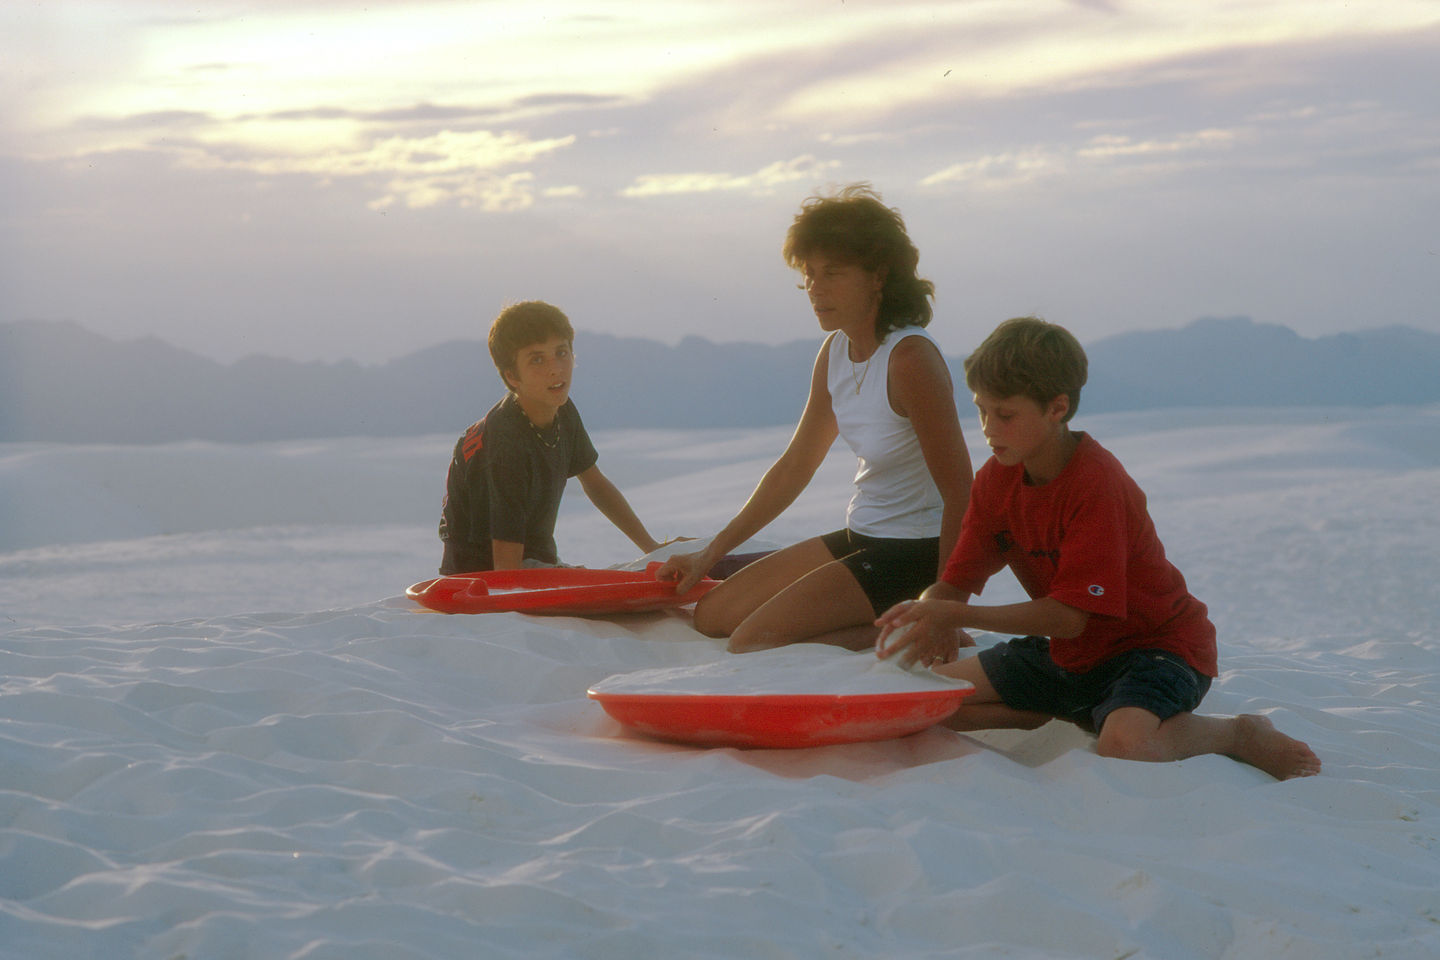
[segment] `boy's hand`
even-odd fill
[[[876,642],[876,656],[883,660],[899,655],[898,665],[906,669],[918,662],[927,667],[954,661],[961,646],[975,646],[974,640],[957,624],[959,611],[964,605],[944,600],[902,601],[875,620],[880,629]]]

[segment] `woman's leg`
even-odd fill
[[[697,603],[694,613],[694,627],[709,637],[729,637],[740,623],[777,594],[811,572],[833,561],[832,555],[819,537],[806,540],[775,552],[744,567],[710,591]]]
[[[873,605],[852,574],[843,564],[832,560],[814,569],[772,596],[746,617],[730,632],[730,652],[740,653],[782,646],[798,642],[820,640],[855,649],[874,642],[876,631]]]

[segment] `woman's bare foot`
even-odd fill
[[[1268,718],[1258,715],[1241,715],[1234,718],[1236,724],[1234,758],[1253,765],[1280,780],[1317,775],[1322,763],[1308,745],[1278,731]]]

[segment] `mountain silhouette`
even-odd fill
[[[258,355],[225,365],[152,338],[117,342],[70,322],[0,323],[0,441],[153,443],[186,440],[237,442],[360,435],[391,436],[458,432],[485,412],[504,392],[484,342],[467,340],[439,344],[382,364],[300,362]],[[1191,406],[1365,406],[1440,402],[1440,335],[1400,326],[1308,339],[1282,327],[1233,317],[1199,319],[1179,329],[1126,333],[1087,344],[1091,376],[1082,396],[1081,413]],[[794,423],[802,409],[819,338],[776,345],[718,343],[690,336],[676,344],[583,331],[576,334],[577,371],[573,395],[590,429],[761,426]],[[969,415],[960,357],[948,357],[963,413]]]

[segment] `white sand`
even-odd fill
[[[399,596],[437,563],[432,520],[450,438],[232,447],[189,444],[150,449],[0,445],[0,537],[24,526],[0,551],[0,958],[610,958],[661,957],[1355,959],[1440,956],[1440,409],[1373,411],[1224,411],[1081,418],[1148,489],[1162,537],[1220,627],[1222,672],[1203,708],[1210,713],[1259,712],[1313,745],[1326,765],[1320,777],[1282,783],[1220,756],[1157,766],[1104,759],[1071,727],[968,737],[937,729],[898,741],[791,751],[698,750],[626,735],[584,691],[613,673],[714,664],[727,656],[672,611],[601,621],[502,614],[468,617],[422,612]],[[598,437],[603,460],[657,534],[707,534],[744,498],[787,431],[631,432]],[[839,525],[849,470],[839,456],[809,496],[766,536],[777,542]],[[629,559],[624,544],[574,491],[565,510],[562,554],[596,566]],[[1013,584],[1000,583],[987,599],[1013,598]]]
[[[967,681],[946,677],[916,665],[910,669],[901,669],[893,657],[883,661],[870,657],[856,657],[825,644],[805,643],[743,656],[726,657],[695,665],[641,669],[613,675],[591,685],[596,692],[632,695],[743,696],[807,695],[850,696],[902,693],[973,686]]]

